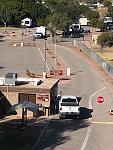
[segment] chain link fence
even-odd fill
[[[74,46],[77,46],[78,47],[86,54],[98,64],[112,77],[113,77],[113,68],[112,64],[108,63],[106,60],[101,57],[91,48],[87,47],[83,41],[75,40],[74,41]]]

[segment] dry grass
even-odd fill
[[[113,48],[106,48],[98,52],[99,56],[100,56],[106,60],[113,65]]]

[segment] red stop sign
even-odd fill
[[[99,103],[103,103],[104,101],[104,97],[102,96],[98,96],[97,99],[98,104]]]

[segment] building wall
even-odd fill
[[[50,96],[50,92],[48,93],[30,93],[32,94],[28,93],[24,93],[24,90],[23,93],[13,92],[3,92],[3,93],[11,104],[12,105],[16,104],[20,101],[21,103],[23,99],[23,101],[28,100],[28,101],[30,100],[25,98],[28,98],[25,96],[32,95],[36,95],[35,103],[38,104],[40,105],[38,106],[42,106],[42,110],[44,115],[50,115],[50,110],[51,100],[52,102],[54,98],[55,101],[55,96],[57,92],[55,92],[56,88],[55,87],[51,90],[52,96]],[[20,109],[18,109],[16,110],[18,117],[21,117],[22,111],[21,107]],[[32,112],[28,110],[27,112],[27,116],[30,117],[32,117],[34,115],[33,112]],[[24,94],[21,96],[21,100],[18,98],[20,97],[19,94]],[[54,110],[52,105],[51,110]]]
[[[18,93],[14,92],[3,92],[4,94],[11,104],[12,105],[16,104],[17,102],[18,104]]]
[[[19,102],[28,101],[38,104],[42,107],[42,111],[43,111],[45,115],[49,115],[51,111],[52,112],[52,114],[55,109],[55,99],[57,95],[58,91],[58,82],[55,83],[57,84],[53,83],[53,86],[49,86],[49,83],[47,83],[48,85],[45,84],[45,88],[40,87],[38,88],[34,88],[36,87],[30,88],[25,86],[24,89],[22,86],[22,88],[15,86],[10,86],[8,87],[4,86],[0,86],[0,89],[3,94],[4,94],[11,105],[17,104]],[[17,109],[17,113],[20,115],[21,115],[22,109]],[[28,111],[28,116],[33,116],[33,113]]]

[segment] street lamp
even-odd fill
[[[56,45],[57,40],[55,38],[55,53],[54,51],[55,59],[55,70],[57,66],[57,60],[56,62],[57,58],[56,60],[56,55],[57,43]]]
[[[26,24],[22,25],[22,37],[21,46],[22,48],[24,44],[23,41],[23,28],[25,25]]]
[[[47,63],[46,65],[47,60],[45,59],[47,59],[46,54],[46,41],[47,39],[45,37],[44,44],[44,67],[43,78],[46,78],[47,74],[46,71],[46,67]]]
[[[46,72],[46,40],[48,39],[45,39],[44,44],[44,72]]]

